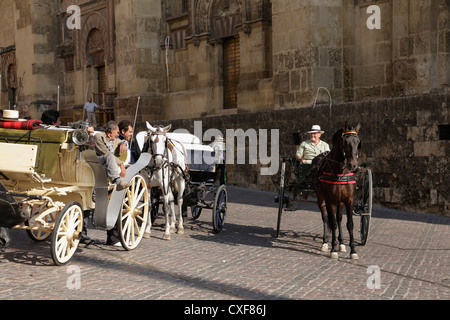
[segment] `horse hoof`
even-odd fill
[[[184,228],[179,228],[177,231],[177,233],[181,235],[185,233],[184,230]]]
[[[322,246],[321,251],[323,252],[327,252],[329,248],[328,249],[328,244],[326,243],[325,242]]]
[[[337,260],[338,258],[338,253],[336,252],[332,252],[330,257],[332,258],[330,259],[334,259]]]
[[[164,234],[163,236],[163,240],[171,240],[171,235],[169,234]]]
[[[145,232],[143,236],[143,238],[146,238],[147,239],[151,238],[151,233],[149,232]]]
[[[339,251],[343,253],[347,252],[346,249],[345,245],[340,245],[339,247]]]
[[[351,254],[351,259],[354,260],[359,260],[358,254],[354,253],[355,254]]]

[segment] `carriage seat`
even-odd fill
[[[25,161],[25,162],[20,170],[27,170],[30,166],[30,161],[33,161],[35,171],[40,174],[50,174],[55,172],[58,161],[58,155],[61,145],[68,140],[69,132],[67,131],[52,130],[46,129],[37,129],[28,131],[13,129],[8,129],[0,128],[0,141],[2,144],[2,161],[8,167],[15,165],[19,161]],[[26,161],[20,152],[20,150],[26,150],[27,154],[28,155],[35,151],[37,155],[33,159],[29,157]],[[22,147],[25,145],[35,146],[38,148]],[[7,162],[14,162],[8,166]],[[12,147],[11,145],[17,145]]]

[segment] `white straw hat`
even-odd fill
[[[313,125],[310,131],[306,132],[309,133],[319,133],[323,134],[325,132],[323,131],[322,131],[320,126],[318,125]]]
[[[0,121],[8,121],[12,122],[17,121],[23,121],[26,119],[19,119],[19,111],[15,110],[3,110],[3,115],[0,119]]]

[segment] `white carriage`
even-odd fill
[[[148,217],[149,194],[145,179],[138,173],[149,161],[151,155],[145,155],[134,165],[128,168],[125,180],[131,183],[129,188],[118,192],[109,181],[94,151],[82,145],[86,142],[84,130],[68,130],[37,129],[29,131],[12,129],[0,129],[0,223],[4,242],[8,242],[11,228],[24,229],[34,241],[43,241],[51,237],[51,255],[55,265],[63,265],[69,262],[79,245],[83,227],[83,220],[89,213],[95,228],[106,230],[116,227],[119,229],[119,237],[123,247],[127,250],[135,249],[142,238]]]

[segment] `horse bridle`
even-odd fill
[[[166,139],[164,149],[164,153],[162,154],[158,154],[153,153],[153,146],[154,142],[150,138],[155,135],[157,136],[162,135],[166,136],[166,132],[160,131],[156,131],[151,133],[149,138],[150,140],[150,148],[149,148],[151,152],[153,161],[157,156],[161,156],[163,160],[161,167],[156,167],[156,165],[149,167],[151,172],[151,176],[153,176],[153,173],[156,171],[162,170],[163,182],[163,192],[166,196],[168,193],[168,189],[170,187],[165,185],[164,172],[164,168],[169,166],[168,153],[168,141],[167,136]],[[159,140],[159,137],[155,138]]]
[[[350,131],[343,132],[342,137],[342,147],[343,155],[347,160],[347,155],[344,146],[344,138],[347,136],[355,136],[358,138],[359,142],[357,149],[359,149],[359,146],[361,143],[358,132],[350,130]],[[352,153],[352,157],[354,155],[358,156],[358,152],[356,150],[356,154],[355,152]]]
[[[166,134],[166,133],[161,131],[151,132],[150,138],[151,148],[150,146],[151,154],[155,157],[160,156],[164,159],[165,157],[166,161],[164,162],[168,161],[167,159],[168,153],[167,155],[168,145],[168,141],[167,136],[166,139],[164,149],[164,153],[162,154],[157,153],[153,153],[153,143],[155,143],[151,140],[151,136],[157,136],[162,135],[166,136]],[[159,137],[156,138],[159,139]]]

